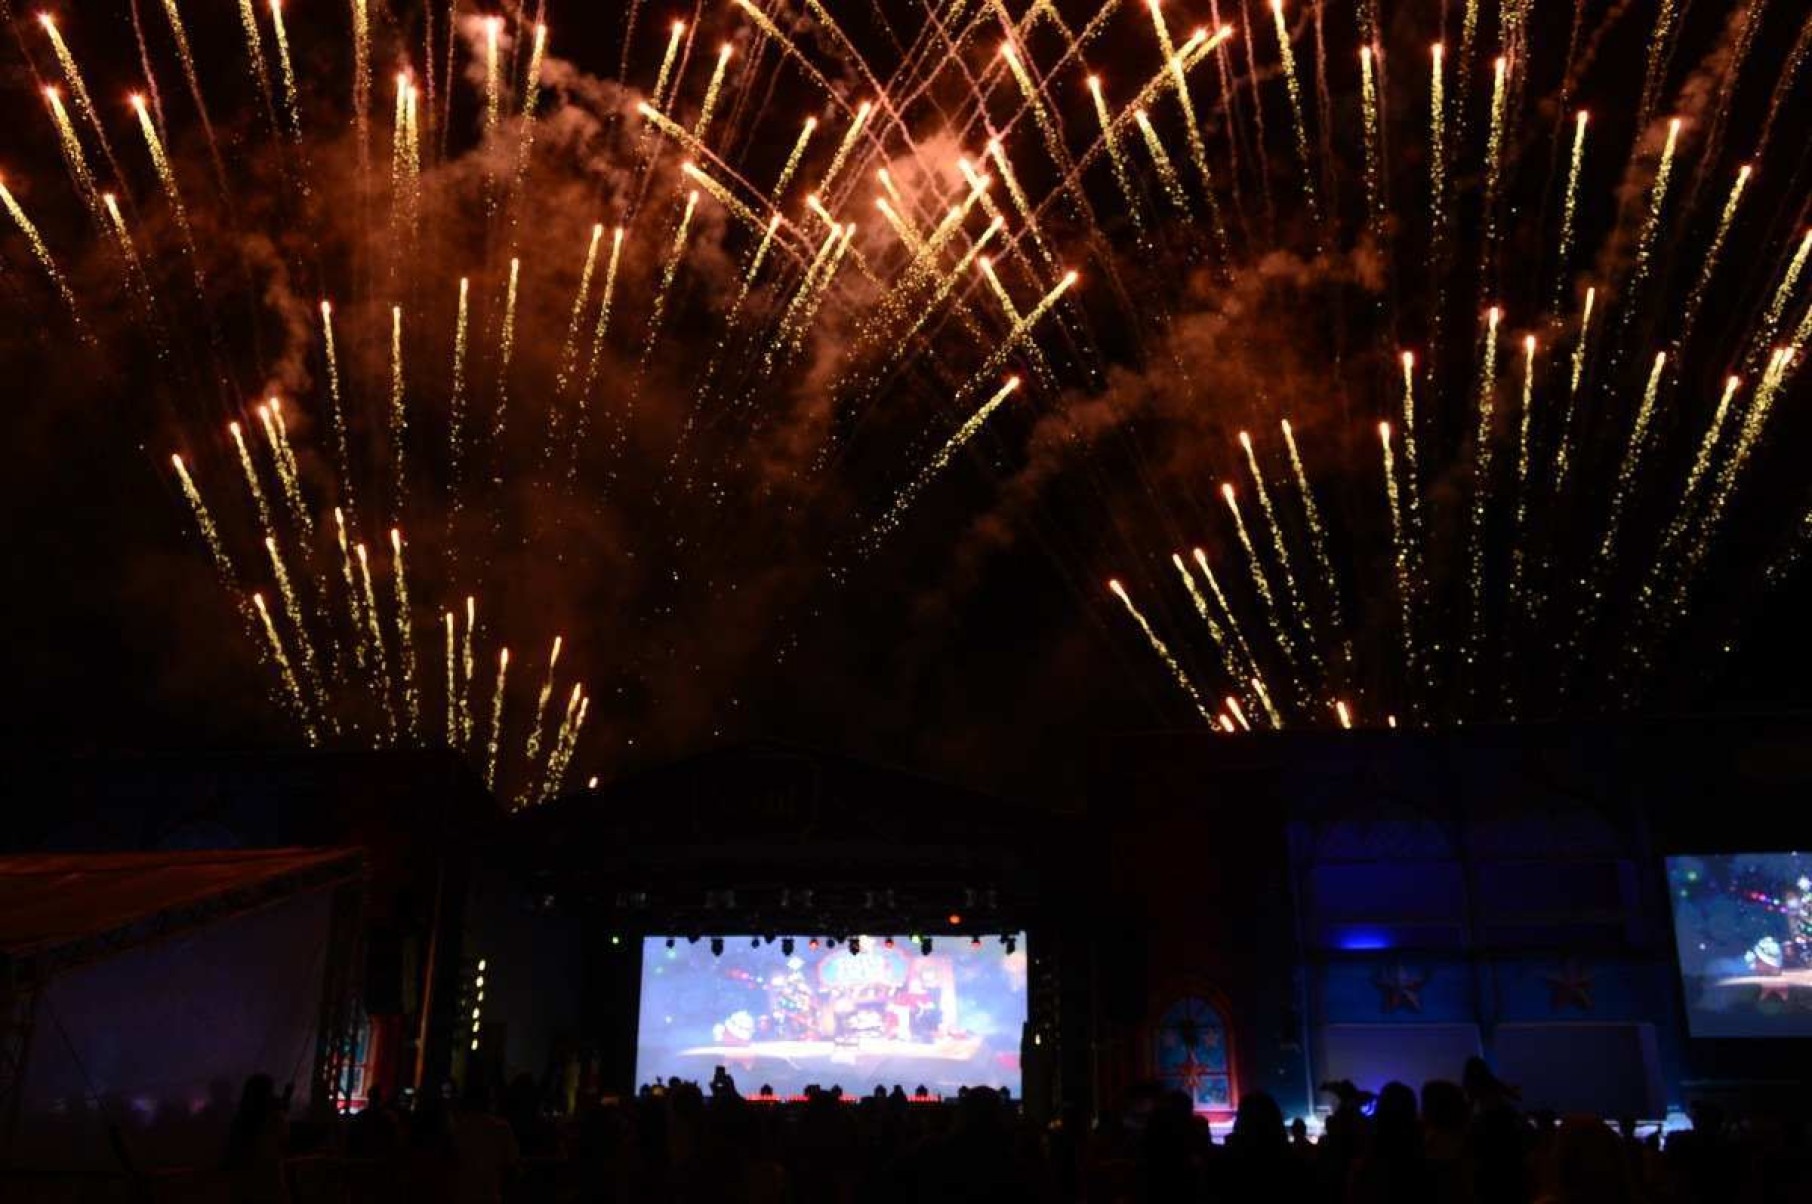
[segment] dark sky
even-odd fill
[[[646,195],[631,167],[638,134],[620,115],[640,99],[598,82],[616,74],[622,27],[587,6],[551,6],[552,53],[563,60],[545,105],[526,196],[511,234],[488,207],[478,102],[463,82],[445,160],[424,176],[425,232],[400,284],[382,282],[388,234],[352,201],[344,6],[291,5],[308,167],[271,136],[227,4],[186,5],[203,87],[224,152],[232,203],[223,202],[157,4],[139,6],[206,284],[198,286],[128,111],[118,98],[143,82],[129,0],[70,6],[61,27],[81,61],[133,200],[129,219],[152,264],[152,317],[124,284],[118,258],[96,236],[62,167],[40,82],[59,78],[48,43],[28,11],[0,47],[0,110],[11,118],[1,170],[69,273],[94,339],[85,342],[10,224],[0,227],[0,373],[10,468],[0,478],[7,590],[3,671],[15,754],[292,746],[298,739],[167,469],[171,451],[189,456],[248,581],[268,589],[257,533],[224,431],[267,387],[291,397],[303,485],[323,531],[342,496],[329,453],[319,342],[308,325],[323,294],[343,313],[356,480],[374,512],[389,479],[385,425],[387,303],[403,295],[418,475],[402,515],[412,549],[421,674],[438,691],[440,607],[475,589],[485,634],[509,640],[523,691],[539,676],[546,641],[562,631],[597,703],[574,771],[608,772],[734,739],[778,738],[855,752],[1022,793],[1072,791],[1089,742],[1114,730],[1200,722],[1102,583],[1122,575],[1188,671],[1214,697],[1228,682],[1168,555],[1203,544],[1259,639],[1264,615],[1215,488],[1232,479],[1246,495],[1246,520],[1265,542],[1235,432],[1249,427],[1266,462],[1311,608],[1332,605],[1316,580],[1277,430],[1288,416],[1300,437],[1331,539],[1352,670],[1309,683],[1311,700],[1349,695],[1369,721],[1408,707],[1375,433],[1395,413],[1395,349],[1428,346],[1436,312],[1451,332],[1425,386],[1432,591],[1424,631],[1445,634],[1451,652],[1465,628],[1466,524],[1473,498],[1474,298],[1489,290],[1509,313],[1488,543],[1495,582],[1481,669],[1459,665],[1423,701],[1429,721],[1560,716],[1622,706],[1621,649],[1642,631],[1633,603],[1724,375],[1744,368],[1745,341],[1806,222],[1804,79],[1777,90],[1801,28],[1782,11],[1743,50],[1731,5],[1695,4],[1670,56],[1661,110],[1692,117],[1649,279],[1578,411],[1580,480],[1565,497],[1537,493],[1524,528],[1513,527],[1517,343],[1526,330],[1571,351],[1569,325],[1587,279],[1629,290],[1655,134],[1635,128],[1648,17],[1587,3],[1573,103],[1594,108],[1592,152],[1563,322],[1548,318],[1570,14],[1550,12],[1529,32],[1529,68],[1499,204],[1505,234],[1480,278],[1481,165],[1497,20],[1491,5],[1464,114],[1446,263],[1426,235],[1425,47],[1440,31],[1407,15],[1383,33],[1392,198],[1388,255],[1366,237],[1356,75],[1347,5],[1329,5],[1327,105],[1314,88],[1316,29],[1305,17],[1293,26],[1333,235],[1306,214],[1274,34],[1253,5],[1265,134],[1257,137],[1248,87],[1229,139],[1211,62],[1194,86],[1232,242],[1222,261],[1171,102],[1152,109],[1194,204],[1185,222],[1169,205],[1136,134],[1125,131],[1143,224],[1130,223],[1106,164],[1084,185],[1093,217],[1059,203],[1045,225],[1065,260],[1085,273],[1079,300],[1010,362],[1030,387],[928,484],[877,551],[864,536],[980,399],[958,393],[1004,325],[933,321],[874,389],[841,388],[837,352],[865,335],[874,299],[854,276],[797,360],[770,380],[698,393],[753,239],[707,199],[651,354],[640,354],[681,185],[670,146]],[[1759,582],[1808,504],[1794,452],[1805,435],[1795,384],[1780,403],[1690,612],[1646,649],[1656,664],[1635,705],[1689,711],[1802,705],[1802,574],[1765,592]],[[1778,110],[1755,188],[1671,378],[1624,528],[1629,552],[1604,571],[1608,595],[1577,670],[1562,650],[1589,577],[1651,349],[1670,347],[1734,167]],[[546,439],[545,399],[557,393],[568,308],[592,221],[630,221],[623,320],[581,436],[574,412]],[[443,459],[455,280],[469,274],[478,298],[469,366],[472,414],[489,413],[498,297],[510,245],[524,261],[509,434],[467,466],[460,494]],[[770,46],[754,79],[727,90],[715,144],[753,178],[771,180],[806,115],[826,128],[800,178],[817,178],[847,118]],[[1140,5],[1131,4],[1083,56],[1122,104],[1160,62]],[[916,138],[981,158],[978,125],[953,138],[942,124],[967,96],[953,59],[909,116]],[[695,116],[718,40],[750,49],[750,23],[714,6],[683,76],[677,110]],[[1094,137],[1080,64],[1052,76],[1055,116],[1078,151]],[[1501,599],[1518,540],[1558,600],[1534,617]],[[1035,197],[1056,183],[1035,122],[1012,126],[1007,145]],[[869,93],[824,32],[800,26],[797,43],[852,100]],[[630,84],[649,87],[673,11],[644,5]],[[418,10],[376,32],[380,81],[407,47],[423,58]],[[901,58],[889,31],[861,16],[846,30],[885,75]],[[886,265],[866,184],[844,199],[863,226],[860,246]],[[333,598],[338,564],[325,535],[298,548]],[[1024,40],[1033,61],[1057,64],[1063,45],[1047,25]],[[760,362],[759,342],[728,342],[726,382]],[[375,153],[389,155],[388,86],[378,90]],[[986,71],[999,35],[978,36],[962,56]],[[997,122],[1017,106],[1010,78],[988,95]],[[1564,393],[1565,369],[1541,377],[1545,416]],[[1209,2],[1174,6],[1180,41]],[[909,38],[919,5],[883,5]],[[537,483],[553,446],[575,467]],[[1036,270],[1008,276],[1023,310]],[[1553,453],[1555,426],[1537,424],[1537,452]]]

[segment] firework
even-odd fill
[[[421,718],[421,702],[417,688],[416,661],[410,603],[403,554],[403,541],[400,529],[392,526],[390,533],[392,552],[392,568],[403,697],[411,737],[419,738]]]
[[[80,314],[74,294],[39,232],[2,179],[0,179],[0,201],[31,247],[34,256],[73,315],[79,320]]]
[[[1577,211],[1579,183],[1584,160],[1589,117],[1587,110],[1582,109],[1576,114],[1575,127],[1564,195],[1558,250],[1554,304],[1558,310],[1563,293],[1572,251]]]
[[[319,736],[303,693],[281,639],[261,593],[252,594],[256,611],[261,621],[271,657],[278,667],[280,676],[286,690],[288,700],[303,730],[308,743],[312,745],[319,743]]]
[[[485,764],[485,781],[488,789],[495,790],[506,692],[506,681],[509,663],[509,649],[505,647],[500,649],[498,665],[490,709],[489,732]]]
[[[1313,223],[1320,226],[1322,219],[1315,181],[1316,172],[1310,148],[1305,114],[1294,54],[1285,20],[1283,0],[1270,0],[1274,23],[1292,115],[1298,156],[1303,176],[1303,193]]]
[[[8,191],[0,198],[65,305],[114,318],[104,288],[132,293],[157,413],[174,415],[186,512],[215,571],[230,582],[233,532],[267,540],[298,604],[271,618],[317,737],[453,743],[512,797],[535,801],[559,789],[587,734],[585,689],[543,700],[528,733],[502,732],[502,656],[487,731],[476,670],[507,615],[474,607],[529,558],[562,586],[589,591],[583,531],[622,529],[713,569],[647,610],[705,631],[753,568],[717,548],[868,551],[928,505],[938,478],[986,425],[1007,447],[1006,513],[1029,501],[1063,507],[1064,538],[1038,542],[1069,577],[1102,578],[1086,523],[1176,532],[1199,517],[1166,474],[1212,462],[1200,434],[1291,414],[1330,434],[1310,466],[1288,421],[1275,482],[1251,439],[1242,440],[1264,530],[1249,529],[1236,499],[1206,516],[1252,583],[1229,598],[1202,555],[1171,554],[1187,604],[1146,611],[1165,674],[1194,662],[1159,620],[1178,613],[1211,649],[1191,702],[1216,729],[1359,720],[1393,702],[1422,724],[1577,703],[1482,680],[1488,671],[1541,680],[1524,640],[1549,602],[1606,623],[1626,606],[1649,618],[1616,629],[1633,662],[1650,663],[1764,457],[1812,322],[1800,309],[1811,245],[1784,199],[1796,177],[1768,135],[1806,56],[1796,42],[1770,92],[1739,44],[1710,92],[1680,90],[1681,118],[1652,125],[1689,26],[1672,0],[1655,20],[1644,90],[1605,129],[1635,127],[1639,153],[1612,164],[1573,99],[1591,65],[1579,32],[1554,70],[1528,4],[1465,5],[1457,31],[1399,84],[1384,66],[1409,52],[1368,3],[1324,46],[1320,9],[1249,11],[1241,63],[1219,18],[1177,43],[1179,9],[939,4],[896,38],[852,40],[819,0],[788,14],[750,0],[624,39],[624,70],[607,87],[547,55],[547,29],[531,18],[479,17],[468,77],[457,76],[451,6],[424,23],[405,10],[374,32],[367,0],[351,0],[352,38],[338,47],[271,2],[277,94],[250,0],[230,45],[267,105],[267,138],[236,141],[233,176],[220,160],[177,0],[162,1],[201,130],[167,127],[154,91],[134,105],[167,219],[101,193],[121,180],[74,57],[46,23],[60,70],[45,109],[99,255],[43,237]],[[240,277],[343,304],[291,334],[280,371],[252,354],[217,299]],[[450,733],[421,731],[409,590],[454,625]],[[195,384],[257,375],[293,400],[257,411],[273,459],[223,439]],[[359,532],[407,520],[445,536],[393,559],[397,615],[380,614]],[[1123,96],[1086,70],[1095,40],[1117,18],[1161,60]],[[397,73],[389,190],[367,170],[373,54]],[[1517,313],[1526,337],[1513,428],[1496,395],[1501,313]],[[1718,152],[1754,92],[1769,112],[1741,170]],[[336,50],[349,61],[351,104],[338,118],[308,76]],[[1014,370],[1040,386],[1037,423],[993,425]],[[1280,395],[1318,346],[1321,316],[1335,348],[1312,397]],[[237,515],[199,506],[213,440]],[[1397,222],[1392,202],[1425,170],[1427,220]],[[591,227],[575,294],[543,291]],[[309,440],[310,367],[324,380],[326,429]],[[1336,429],[1335,411],[1378,429],[1382,456]],[[462,86],[478,126],[465,146],[447,131]],[[1444,339],[1490,304],[1484,347]],[[1091,262],[1109,286],[1079,299],[1070,263]],[[615,227],[606,267],[600,225],[570,215],[601,202]],[[1714,366],[1754,382],[1750,393],[1699,387]],[[1202,362],[1188,322],[1208,318],[1218,362]],[[336,510],[332,545],[312,528],[309,500]],[[633,62],[645,121],[622,121]],[[1355,637],[1396,626],[1403,646],[1369,649]],[[613,427],[601,446],[587,416],[608,399]],[[1673,463],[1686,470],[1678,496],[1651,497]],[[1343,574],[1374,562],[1390,574],[1380,589]],[[1673,421],[1673,384],[1707,409]],[[1559,78],[1559,98],[1529,104],[1530,82]],[[202,133],[220,186],[184,174],[200,163]],[[907,447],[937,449],[916,471],[898,472]],[[458,286],[450,362],[441,307]],[[1287,371],[1254,370],[1285,339]],[[1494,441],[1515,438],[1513,487]],[[1188,75],[1214,53],[1221,86]],[[268,661],[274,646],[233,586]],[[195,295],[161,283],[193,266]],[[519,505],[553,486],[560,507]],[[1460,623],[1464,661],[1445,663]]]
[[[1109,580],[1108,587],[1122,603],[1150,644],[1153,650],[1170,671],[1177,684],[1188,696],[1204,720],[1213,728],[1213,714],[1195,685],[1167,646],[1135,604],[1118,580]]]

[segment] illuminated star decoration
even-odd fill
[[[1589,1012],[1593,1010],[1592,986],[1592,973],[1575,958],[1569,958],[1558,970],[1542,976],[1550,987],[1550,1008],[1554,1011],[1560,1011],[1570,1007],[1575,1007],[1582,1011]]]
[[[1381,1011],[1388,1013],[1401,1009],[1420,1013],[1421,1007],[1419,993],[1426,980],[1426,976],[1408,969],[1400,963],[1388,971],[1380,971],[1374,981],[1381,993]]]

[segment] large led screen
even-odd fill
[[[1812,855],[1797,853],[1761,853],[1669,857],[1667,873],[1689,1029],[1693,1037],[1812,1037]]]
[[[1020,1090],[1019,1045],[1027,1014],[1027,952],[1023,935],[1010,947],[997,939],[938,938],[928,954],[906,939],[860,938],[857,948],[800,937],[753,944],[753,938],[727,936],[716,955],[708,941],[645,939],[636,1071],[639,1084],[673,1077],[705,1084],[721,1065],[746,1097],[768,1086],[779,1096],[799,1095],[808,1085],[841,1086],[846,1095],[870,1093],[877,1085],[949,1096],[965,1085]]]

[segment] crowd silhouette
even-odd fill
[[[1346,1082],[1322,1084],[1329,1106],[1318,1141],[1262,1091],[1242,1095],[1231,1129],[1219,1140],[1183,1093],[1144,1085],[1090,1122],[1073,1111],[1035,1125],[1005,1093],[978,1087],[941,1102],[899,1086],[851,1101],[837,1088],[809,1088],[802,1100],[780,1101],[765,1086],[746,1098],[726,1073],[701,1086],[677,1080],[643,1086],[633,1098],[582,1100],[569,1114],[555,1115],[534,1080],[522,1076],[500,1095],[476,1079],[461,1095],[427,1094],[405,1110],[378,1094],[341,1125],[307,1135],[284,1132],[284,1099],[265,1075],[247,1082],[221,1167],[232,1202],[440,1200],[489,1204],[534,1200],[637,1204],[1502,1204],[1767,1204],[1812,1200],[1812,1149],[1803,1117],[1752,1116],[1739,1123],[1710,1102],[1694,1106],[1691,1128],[1668,1135],[1624,1121],[1523,1111],[1515,1092],[1475,1058],[1457,1081],[1382,1085],[1375,1094]]]
[[[1317,1139],[1265,1092],[1242,1093],[1230,1128],[1219,1138],[1186,1095],[1150,1084],[1136,1088],[1092,1119],[1073,1109],[1036,1123],[1006,1093],[976,1087],[944,1101],[900,1085],[852,1100],[836,1087],[808,1089],[803,1099],[781,1100],[763,1086],[747,1096],[722,1072],[705,1086],[675,1080],[643,1086],[632,1098],[577,1098],[523,1074],[503,1089],[476,1075],[457,1096],[450,1088],[396,1101],[375,1092],[355,1114],[323,1122],[291,1117],[290,1096],[264,1074],[247,1079],[214,1155],[185,1168],[139,1166],[108,1190],[90,1181],[79,1196],[28,1183],[17,1197],[0,1177],[0,1197],[26,1199],[208,1200],[242,1204],[571,1201],[580,1204],[1521,1204],[1801,1204],[1812,1199],[1812,1143],[1806,1106],[1734,1117],[1710,1101],[1693,1105],[1690,1128],[1664,1135],[1653,1125],[1524,1110],[1516,1092],[1475,1058],[1456,1081],[1384,1084],[1374,1093],[1346,1081],[1321,1085],[1328,1108]],[[115,1151],[130,1169],[130,1140],[121,1136]]]

